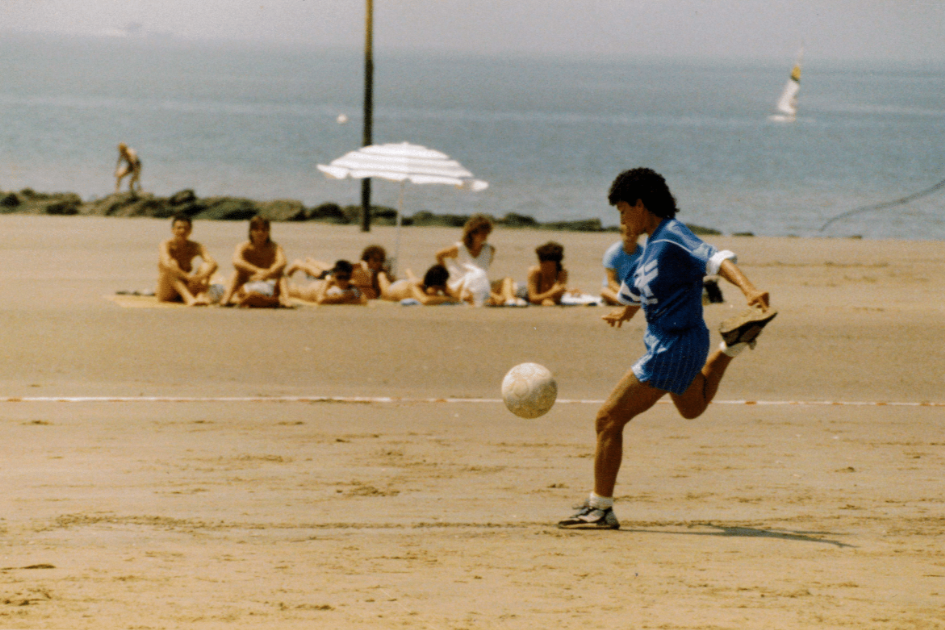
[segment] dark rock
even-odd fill
[[[565,231],[596,232],[604,231],[603,227],[599,219],[595,218],[593,219],[566,221],[552,222],[541,224],[542,229]]]
[[[134,208],[145,201],[154,199],[152,195],[140,195],[133,193],[120,193],[109,195],[101,199],[95,200],[84,205],[82,209],[82,214],[102,216],[116,216],[120,217],[139,216],[144,216]],[[149,203],[150,208],[154,209],[158,206]]]
[[[81,199],[76,193],[37,193],[30,189],[23,189],[18,196],[20,203],[9,210],[13,211],[34,214],[40,214],[67,215],[78,214],[82,203]]]
[[[396,225],[397,217],[397,209],[380,206],[372,206],[371,211],[372,224],[389,226]],[[401,217],[401,225],[412,225],[412,220],[408,217]]]
[[[371,205],[371,220],[372,224],[385,225],[391,225],[395,223],[397,210],[392,208],[383,206],[375,206]],[[349,223],[361,223],[362,206],[358,205],[343,206],[342,210]]]
[[[14,208],[18,207],[22,203],[18,197],[15,193],[11,192],[0,198],[0,207],[5,208]]]
[[[185,203],[169,209],[173,210],[173,214],[183,214],[192,218],[207,210],[207,205],[199,200],[194,201],[189,203]]]
[[[169,207],[164,199],[155,198],[150,197],[142,197],[124,207],[123,212],[120,216],[133,217],[145,217],[168,218],[174,214],[173,209]]]
[[[348,223],[360,223],[361,218],[361,214],[362,208],[358,205],[349,205],[342,207],[342,212],[343,212]]]
[[[470,216],[464,215],[452,215],[450,214],[440,215],[427,211],[422,211],[414,214],[411,218],[412,224],[416,226],[463,227]]]
[[[179,206],[193,203],[197,198],[194,191],[191,189],[185,189],[176,193],[169,198],[168,199],[168,203],[173,206]]]
[[[206,220],[232,220],[237,221],[248,220],[259,214],[260,209],[254,201],[243,198],[221,197],[204,198],[206,209],[198,214],[194,218]]]
[[[342,206],[329,202],[307,210],[300,201],[288,199],[259,202],[250,199],[222,196],[199,199],[192,189],[184,189],[165,199],[146,193],[120,193],[84,202],[75,193],[38,193],[31,189],[25,188],[17,193],[0,191],[0,213],[14,213],[68,215],[78,214],[103,216],[168,218],[180,212],[195,219],[245,221],[259,214],[275,222],[312,220],[340,224],[361,223],[361,207],[357,205]],[[591,219],[542,223],[526,215],[509,213],[495,221],[499,227],[591,232],[618,232],[619,226],[603,227],[599,219]],[[460,228],[469,220],[469,215],[438,214],[428,211],[421,211],[409,216],[402,217],[402,226],[431,226]],[[383,206],[372,206],[372,225],[395,225],[397,217],[396,209]],[[719,235],[720,231],[691,224],[687,224],[692,231],[701,235]],[[746,236],[751,233],[739,233]]]
[[[258,203],[259,214],[273,221],[298,221],[305,220],[307,216],[303,205],[300,201],[283,199],[266,202]]]
[[[539,222],[532,217],[515,213],[508,213],[496,222],[504,227],[525,228],[534,228],[539,226]]]
[[[722,233],[717,230],[693,224],[686,223],[685,225],[696,235],[721,235]]]
[[[51,215],[75,215],[79,214],[79,210],[81,203],[74,200],[68,200],[60,202],[51,203],[46,206],[46,214]]]
[[[349,220],[347,216],[339,205],[334,203],[325,203],[310,210],[307,214],[307,220],[326,222],[336,224],[348,224]]]
[[[323,221],[332,223],[343,224],[349,223],[349,219],[338,204],[329,202],[320,205],[310,210],[306,216],[307,220]]]

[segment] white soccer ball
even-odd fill
[[[557,396],[557,385],[551,372],[543,366],[535,363],[523,363],[512,368],[503,378],[501,390],[503,399],[507,408],[514,414],[523,418],[537,418],[548,412],[554,404]]]

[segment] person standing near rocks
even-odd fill
[[[115,193],[117,194],[120,190],[121,182],[125,177],[130,176],[129,183],[129,191],[133,193],[141,192],[140,176],[142,167],[141,161],[134,149],[122,142],[118,144],[118,149],[119,155],[115,171],[116,182]],[[137,192],[135,189],[137,184]]]

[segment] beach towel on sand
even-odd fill
[[[113,295],[105,295],[104,298],[124,308],[171,308],[184,307],[183,302],[159,302],[153,292],[141,291],[120,291]],[[302,301],[294,298],[289,298],[293,307],[316,307],[314,303]]]
[[[180,307],[185,305],[181,302],[159,302],[152,291],[149,296],[147,292],[129,291],[120,291],[113,295],[106,295],[105,298],[124,308],[157,308]]]
[[[601,304],[601,297],[582,293],[578,294],[567,293],[561,297],[561,306],[597,306]]]

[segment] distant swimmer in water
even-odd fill
[[[119,155],[115,171],[116,183],[115,194],[119,192],[122,180],[129,175],[129,191],[133,193],[137,192],[141,192],[140,176],[142,167],[142,163],[135,150],[129,147],[124,143],[119,143],[118,146]],[[137,184],[137,191],[135,189]]]

